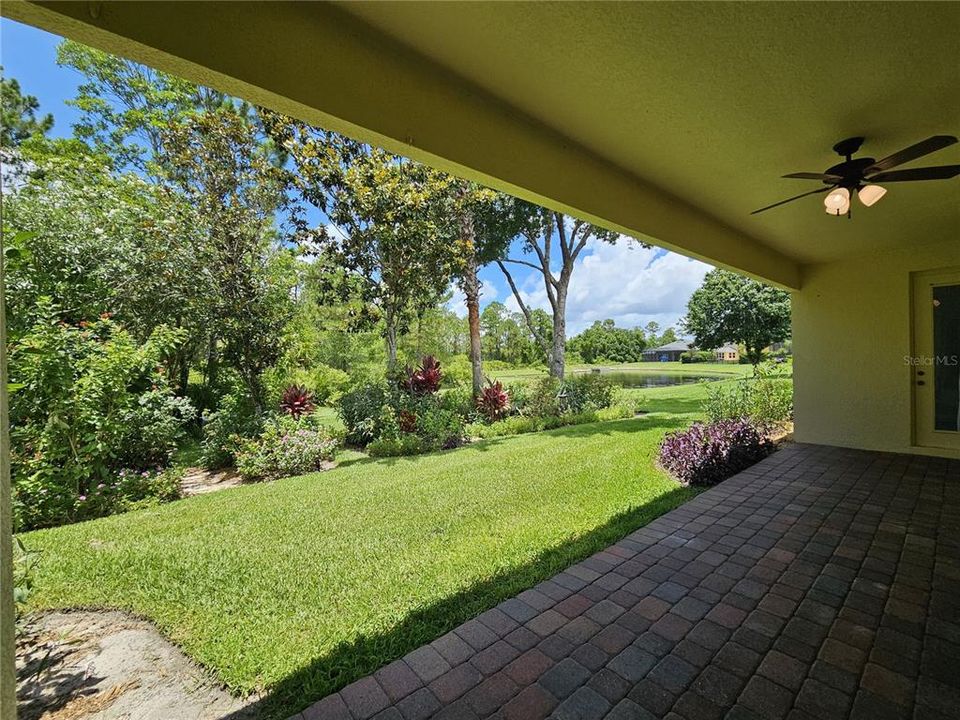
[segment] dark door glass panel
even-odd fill
[[[960,431],[960,285],[946,285],[933,287],[933,312],[935,403],[935,430],[940,431]]]

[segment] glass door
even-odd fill
[[[938,448],[960,449],[960,270],[918,274],[914,280],[914,348],[913,367],[915,398],[915,433],[917,445]]]

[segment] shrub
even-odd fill
[[[106,314],[96,320],[70,324],[60,320],[60,311],[51,301],[42,299],[37,306],[37,321],[10,346],[10,378],[17,390],[11,394],[11,464],[19,529],[54,525],[94,515],[78,512],[77,502],[101,484],[108,484],[124,464],[141,471],[154,464],[166,464],[194,411],[188,400],[174,396],[161,364],[183,342],[183,333],[160,326],[144,341],[138,342]]]
[[[257,415],[252,402],[242,390],[236,389],[221,398],[218,409],[213,412],[205,412],[203,418],[203,436],[201,442],[201,462],[207,469],[217,469],[234,465],[236,454],[243,439],[257,436],[262,430],[262,421]]]
[[[461,355],[456,355],[449,360],[444,362],[443,373],[442,386],[449,388],[472,384],[472,366],[468,357]]]
[[[560,381],[551,376],[539,379],[529,386],[525,400],[525,414],[536,417],[542,417],[557,416],[561,414],[562,410],[559,398],[561,387]]]
[[[404,433],[396,437],[390,437],[380,438],[371,442],[366,448],[371,457],[390,457],[416,455],[425,452],[424,445],[420,438],[413,434]]]
[[[458,387],[449,389],[443,391],[436,396],[441,407],[457,413],[466,421],[471,421],[479,417],[479,412],[477,408],[470,384]]]
[[[183,472],[182,468],[140,470],[127,468],[120,470],[77,495],[68,489],[53,485],[30,486],[17,493],[14,511],[17,526],[26,529],[45,527],[83,521],[178,499]]]
[[[421,409],[417,417],[415,432],[422,442],[424,449],[429,451],[454,448],[462,445],[465,439],[465,424],[462,416],[456,412],[438,405],[433,406],[429,405]]]
[[[571,376],[564,380],[561,386],[561,390],[564,396],[562,405],[567,412],[577,413],[609,407],[615,402],[620,388],[616,383],[599,373],[590,373]]]
[[[659,464],[684,484],[701,485],[710,485],[721,481],[752,465],[768,455],[773,449],[772,443],[766,438],[746,419],[733,420],[723,420],[709,424],[695,423],[686,429],[668,434],[662,442],[659,453]]]
[[[416,369],[406,368],[402,380],[402,388],[412,395],[423,395],[436,393],[439,389],[444,375],[441,370],[441,364],[433,355],[427,355],[422,358],[420,366]]]
[[[680,356],[680,361],[682,364],[703,363],[707,363],[714,362],[715,358],[714,353],[707,351],[685,351]]]
[[[303,474],[323,469],[323,464],[334,459],[338,442],[325,427],[314,425],[306,416],[299,420],[284,414],[268,421],[259,437],[241,442],[236,458],[237,469],[245,480],[267,480]]]
[[[388,390],[382,383],[367,382],[359,385],[344,394],[340,400],[338,412],[346,428],[346,442],[359,446],[364,446],[381,436],[384,427],[385,413],[384,407],[388,406]]]
[[[617,405],[596,411],[586,411],[581,413],[542,417],[516,415],[488,424],[477,423],[467,426],[466,431],[468,435],[485,439],[495,437],[509,436],[543,431],[568,426],[633,417],[634,411],[632,407],[625,405]]]
[[[305,387],[294,384],[284,390],[279,404],[280,410],[297,420],[302,416],[314,412],[315,406],[312,395]]]
[[[505,389],[510,398],[510,409],[512,413],[519,414],[529,414],[529,403],[530,387],[528,383],[519,382],[507,385]]]
[[[721,383],[709,384],[706,389],[707,397],[703,404],[703,410],[710,421],[745,418],[749,420],[763,432],[768,432],[780,424],[787,421],[792,417],[793,407],[792,385],[786,377],[778,375],[772,366],[765,364],[757,367],[754,377],[745,377],[733,383]]]
[[[167,390],[153,389],[145,392],[138,397],[134,406],[123,415],[122,421],[126,428],[120,443],[120,448],[115,458],[117,464],[131,467],[164,466],[168,464],[179,442],[185,436],[185,427],[195,416],[194,407],[188,398],[174,396]]]
[[[271,403],[278,403],[282,398],[283,391],[292,385],[301,385],[311,393],[313,402],[318,405],[335,406],[344,392],[350,387],[350,375],[344,371],[316,361],[308,367],[297,367],[290,369],[274,368],[264,373],[264,381],[268,388],[268,393]]]
[[[486,418],[488,422],[494,422],[503,418],[508,412],[510,408],[510,396],[503,388],[502,383],[498,381],[494,382],[488,380],[487,383],[476,400],[476,405],[479,412]]]

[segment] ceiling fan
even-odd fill
[[[864,137],[855,137],[842,140],[833,146],[833,150],[846,159],[842,162],[829,168],[824,173],[792,173],[782,177],[787,178],[819,180],[827,186],[804,193],[756,210],[750,214],[756,214],[810,195],[828,193],[824,200],[826,212],[831,215],[850,217],[851,195],[856,194],[865,206],[870,207],[886,194],[887,190],[875,183],[946,179],[960,175],[960,165],[951,165],[917,168],[890,171],[890,169],[939,150],[958,142],[957,137],[937,134],[878,161],[873,158],[852,158],[864,141]]]

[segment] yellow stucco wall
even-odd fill
[[[960,266],[960,237],[948,241],[804,267],[802,290],[794,293],[793,316],[795,407],[795,437],[797,441],[901,452],[918,452],[912,445],[912,372],[904,357],[911,354],[912,338],[911,299],[911,273]],[[945,456],[950,451],[934,451]]]

